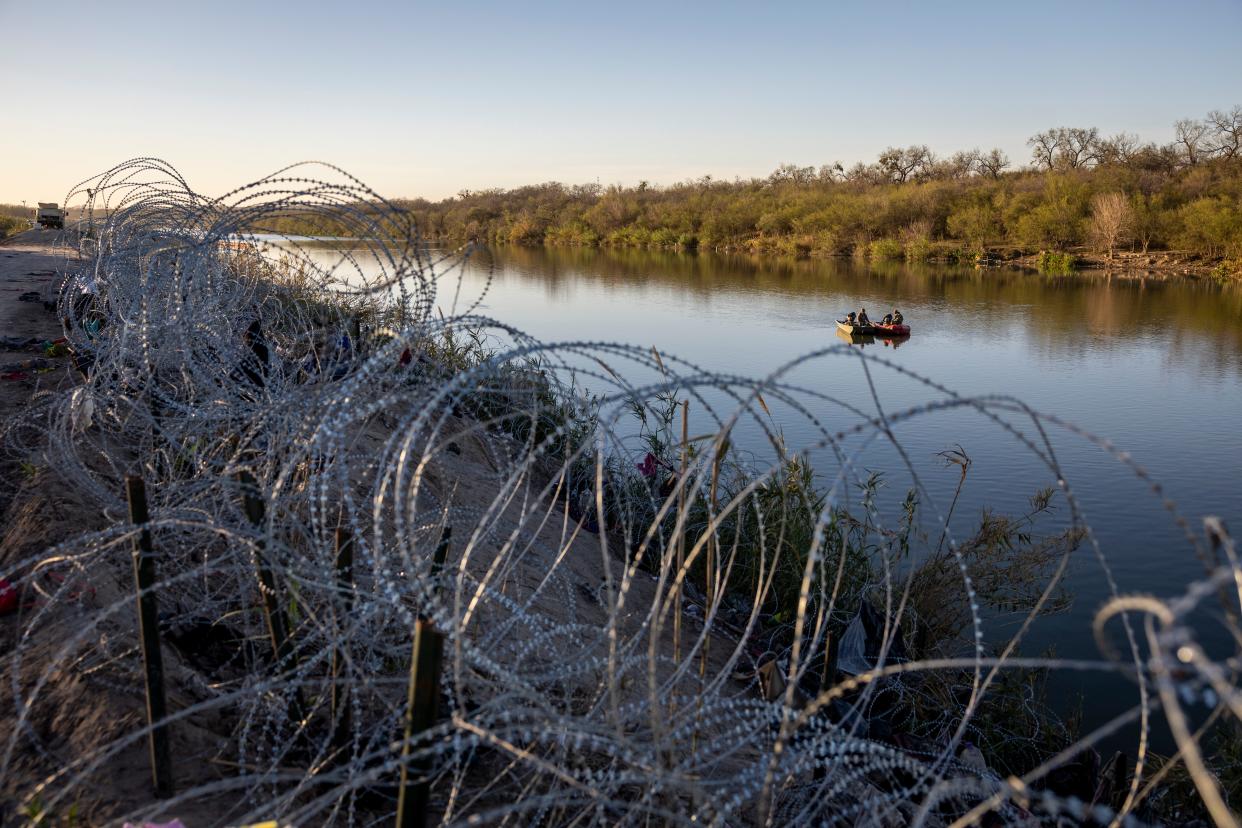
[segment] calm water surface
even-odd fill
[[[655,347],[713,370],[762,377],[802,354],[835,345],[847,350],[832,321],[848,309],[866,306],[873,317],[897,305],[915,332],[895,349],[879,340],[862,348],[962,394],[1007,393],[1113,442],[1149,471],[1191,518],[1213,513],[1242,522],[1242,290],[1203,282],[1081,276],[1049,277],[1008,271],[898,266],[872,269],[849,261],[796,262],[628,251],[507,248],[480,253],[468,269],[462,297],[476,297],[492,278],[479,310],[547,341],[612,341]],[[1087,440],[1053,433],[1059,460],[1097,532],[1106,532],[1122,574],[1134,588],[1168,591],[1170,568],[1186,563],[1161,545],[1171,522],[1135,476]],[[1016,486],[1010,437],[960,412],[917,419],[900,435],[914,450],[922,440],[935,452],[960,443],[976,461],[969,478],[981,504]],[[862,372],[854,359],[818,360],[797,379],[874,411]],[[897,376],[877,374],[881,404],[889,412],[943,396]],[[799,445],[797,431],[786,433],[791,445]]]
[[[506,247],[478,252],[465,270],[461,298],[483,298],[477,310],[548,342],[586,340],[653,346],[708,369],[762,378],[801,354],[838,345],[841,353],[817,359],[789,377],[810,388],[843,397],[872,413],[876,410],[853,348],[837,337],[833,320],[848,310],[866,307],[873,319],[898,306],[913,329],[912,337],[895,348],[878,341],[862,348],[961,394],[1009,394],[1115,444],[1148,471],[1196,528],[1203,515],[1215,514],[1242,528],[1242,289],[1202,281],[1043,275],[950,267],[870,266],[845,260],[800,261],[650,252]],[[1076,494],[1121,590],[1175,595],[1204,570],[1173,520],[1144,482],[1098,446],[1066,429],[1048,432],[1066,480]],[[1055,476],[1013,437],[974,413],[959,410],[913,418],[895,431],[940,508],[946,507],[958,475],[936,453],[960,444],[974,461],[952,528],[962,537],[976,523],[983,507],[1019,513],[1032,493],[1055,482]],[[1069,582],[1074,604],[1068,613],[1041,619],[1021,650],[1033,655],[1053,646],[1060,656],[1097,658],[1089,621],[1109,594],[1096,554],[1085,544],[1076,554]],[[1081,692],[1088,721],[1135,703],[1134,689],[1117,681],[1060,674],[1053,690]],[[887,413],[939,399],[944,395],[889,371],[877,370],[879,401]],[[865,449],[864,466],[890,475],[891,507],[910,481],[893,450],[877,441]],[[784,431],[791,448],[817,439],[803,419],[793,419]],[[847,426],[858,419],[828,404],[815,412],[831,428]],[[826,453],[815,465],[830,478],[835,462]],[[1007,419],[1032,436],[1031,421],[1011,415]],[[759,432],[738,437],[762,448]],[[439,299],[448,311],[452,293],[443,288]]]
[[[1204,515],[1215,514],[1242,528],[1242,289],[1202,281],[1038,275],[1006,271],[903,265],[871,267],[850,261],[792,262],[699,254],[506,247],[480,253],[467,270],[464,295],[475,295],[491,277],[480,310],[546,341],[599,340],[653,346],[712,370],[763,377],[802,353],[840,344],[832,321],[848,310],[866,306],[873,319],[898,306],[914,329],[912,337],[895,349],[879,342],[862,348],[962,394],[1007,393],[1115,444],[1150,473],[1195,527]],[[1159,499],[1129,470],[1092,442],[1063,429],[1049,432],[1058,458],[1122,590],[1175,595],[1204,570]],[[960,443],[974,461],[953,528],[965,534],[985,506],[1016,513],[1036,489],[1053,484],[1055,477],[1012,437],[977,415],[959,411],[915,418],[896,433],[943,507],[956,481],[956,469],[946,469],[935,454]],[[1109,594],[1102,570],[1090,548],[1078,550],[1069,582],[1074,602],[1069,613],[1042,619],[1022,649],[1033,655],[1053,646],[1062,657],[1097,657],[1089,620]],[[818,359],[795,377],[804,384],[875,409],[856,359]],[[1062,674],[1053,689],[1082,691],[1089,720],[1134,702],[1135,692],[1122,685],[1102,694],[1100,682]],[[890,373],[877,372],[880,403],[889,413],[943,396]],[[876,443],[865,454],[867,468],[892,473],[895,496],[909,483],[894,452]],[[797,419],[785,435],[791,447],[815,438]],[[852,420],[827,406],[819,415],[843,425]]]

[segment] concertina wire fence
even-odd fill
[[[1021,656],[1021,639],[1063,586],[1075,548],[1111,572],[1052,451],[1052,429],[1093,440],[1146,481],[1144,471],[1106,442],[1008,396],[965,397],[889,362],[840,345],[802,356],[761,380],[709,372],[654,349],[602,342],[543,343],[477,313],[459,278],[469,250],[436,251],[403,212],[336,167],[296,165],[214,200],[195,193],[169,164],[143,157],[74,187],[86,208],[67,245],[55,305],[81,375],[76,383],[37,396],[4,430],[10,458],[41,451],[52,476],[106,519],[0,568],[24,598],[6,658],[8,720],[0,770],[25,813],[62,814],[79,802],[112,821],[181,818],[189,824],[391,825],[401,797],[401,766],[427,799],[402,818],[444,824],[824,824],[845,825],[1136,824],[1162,783],[1148,752],[1153,721],[1166,718],[1197,796],[1217,825],[1237,824],[1205,756],[1202,720],[1242,719],[1236,659],[1209,659],[1187,619],[1199,606],[1220,601],[1235,633],[1242,574],[1232,541],[1218,521],[1193,526],[1147,481],[1207,570],[1172,601],[1113,593],[1095,618],[1098,660]],[[952,409],[970,410],[1006,432],[1045,467],[1069,510],[1068,529],[1037,551],[1039,583],[1005,635],[987,635],[989,601],[975,589],[981,538],[953,536],[945,494],[928,490],[892,430],[904,421]],[[998,729],[994,703],[1055,731],[1055,717],[1005,677],[1075,670],[1124,676],[1134,695],[1124,713],[1057,747]],[[145,527],[153,544],[174,791],[152,797],[131,551]],[[868,410],[793,382],[797,367],[825,363],[855,367],[873,390],[879,372],[923,382],[930,401],[906,411]],[[1109,793],[1073,797],[1046,782],[1118,731],[1135,734],[1135,762]],[[435,713],[406,739],[412,631],[419,620],[443,642]],[[916,506],[896,517],[876,506],[862,462],[869,447],[889,442],[905,461]],[[47,707],[112,705],[70,745],[45,734]],[[124,480],[143,479],[152,517],[142,528],[129,521]],[[934,582],[951,621],[931,643],[924,591]],[[996,757],[998,732],[1034,758],[1020,773]],[[730,437],[745,428],[762,437],[772,455],[740,452]],[[818,439],[792,450],[783,438],[793,421]],[[272,613],[287,629],[282,653],[272,647]],[[136,755],[133,785],[108,780]],[[301,234],[351,237],[326,248]],[[935,531],[913,531],[914,509]]]

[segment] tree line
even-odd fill
[[[1025,251],[1090,249],[1109,254],[1120,249],[1182,251],[1212,260],[1242,261],[1242,105],[1229,110],[1214,110],[1201,120],[1177,120],[1169,143],[1144,143],[1127,132],[1106,137],[1096,128],[1058,127],[1030,137],[1031,163],[1016,168],[1001,149],[971,149],[940,158],[925,145],[886,148],[874,162],[815,166],[783,164],[765,178],[718,180],[708,176],[667,186],[571,185],[553,182],[516,188],[466,191],[442,201],[412,200],[401,202],[424,234],[433,239],[523,244],[642,246],[819,255],[855,254],[885,258],[971,255],[984,250],[1007,248]]]

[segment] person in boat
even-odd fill
[[[867,315],[866,309],[862,308],[859,313],[857,319],[857,324],[860,326],[870,326],[871,323]]]
[[[887,326],[894,324],[893,319],[893,314],[888,312],[883,318],[881,324]]]
[[[900,311],[894,308],[892,315],[892,324],[899,325],[903,324],[903,317]]]
[[[856,313],[851,311],[846,316],[846,324],[852,327],[857,324],[856,319]]]

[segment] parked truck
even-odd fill
[[[36,212],[36,223],[45,228],[64,228],[65,211],[59,208],[57,203],[47,203],[39,202]]]

